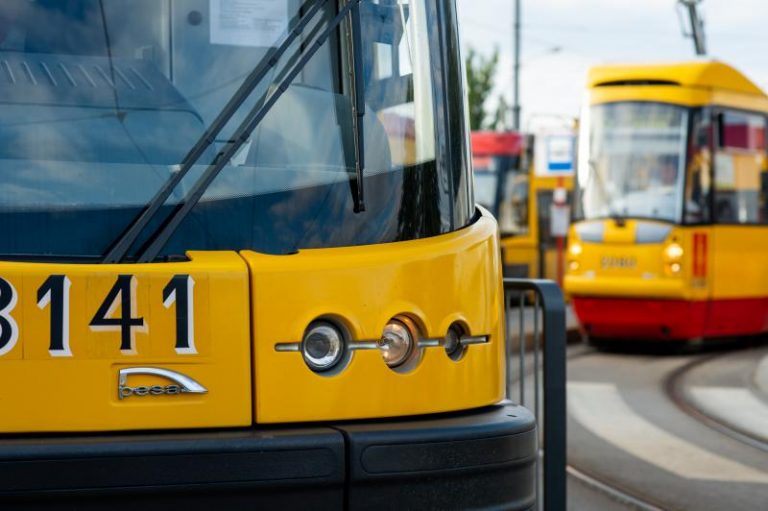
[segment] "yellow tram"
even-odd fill
[[[529,509],[535,504],[536,422],[526,409],[505,403],[504,303],[496,222],[474,203],[454,0],[288,0],[275,2],[171,0],[122,0],[5,0],[0,3],[0,406],[0,507],[6,509],[78,507],[93,509],[252,509],[258,507],[293,509],[447,508],[454,507]]]
[[[713,60],[661,65],[603,66],[591,69],[588,85],[588,102],[582,114],[576,193],[576,220],[569,232],[568,267],[565,285],[580,321],[590,336],[659,339],[695,339],[756,334],[768,331],[768,268],[763,259],[768,250],[768,166],[766,158],[766,122],[768,114],[768,96],[735,68]]]

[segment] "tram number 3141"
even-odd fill
[[[119,331],[121,335],[120,351],[126,354],[135,354],[135,331],[146,331],[147,326],[143,317],[134,317],[135,299],[137,282],[135,275],[119,275],[88,325],[92,331]],[[49,308],[50,326],[49,352],[51,356],[58,357],[72,356],[69,340],[70,310],[70,296],[71,280],[65,275],[50,275],[37,290],[37,306],[41,309]],[[193,300],[194,279],[190,275],[179,274],[172,277],[163,290],[163,306],[168,309],[175,305],[176,332],[175,349],[178,354],[195,354]],[[0,277],[0,356],[10,352],[17,343],[19,336],[19,326],[12,314],[18,300],[17,291],[10,282]],[[118,318],[114,314],[119,304],[121,312]]]

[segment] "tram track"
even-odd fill
[[[578,468],[572,464],[568,464],[566,470],[568,475],[587,487],[604,495],[614,501],[638,511],[670,511],[669,508],[664,507],[631,490],[599,476],[590,471]]]
[[[727,467],[731,463],[739,464],[743,473],[743,483],[737,483],[735,479],[723,478],[724,488],[739,484],[753,484],[756,473],[749,468],[761,466],[752,464],[768,451],[768,444],[748,422],[740,429],[740,419],[732,421],[717,408],[710,409],[711,402],[698,402],[702,387],[711,381],[712,389],[735,388],[743,389],[740,376],[745,369],[740,361],[750,359],[750,353],[728,351],[711,354],[686,355],[681,361],[678,357],[659,357],[656,371],[650,370],[654,365],[648,365],[647,391],[624,393],[624,399],[643,398],[638,403],[639,410],[653,406],[653,386],[658,397],[667,403],[662,406],[670,412],[677,410],[681,420],[691,420],[700,425],[698,436],[684,437],[679,445],[669,444],[672,451],[693,452],[697,445],[703,446],[704,452],[721,456],[714,463]],[[594,453],[594,445],[591,451],[575,449],[576,457],[570,456],[567,470],[571,484],[579,484],[627,508],[645,510],[659,509],[663,510],[705,508],[719,509],[721,495],[702,496],[691,500],[679,498],[674,492],[675,483],[640,472],[634,475],[620,471],[613,473],[609,456],[605,464]],[[596,366],[613,359],[614,354],[599,351],[580,350],[570,361],[580,359],[572,383],[580,384],[584,381],[619,381],[620,387],[643,385],[641,378],[622,378],[620,370],[594,374]],[[685,487],[695,487],[712,475],[705,470],[694,470],[690,477],[682,475]],[[668,431],[665,424],[653,421],[660,429],[671,432],[670,440],[680,435],[681,423],[670,419]],[[734,440],[721,449],[711,447],[718,435]],[[674,464],[661,463],[662,467],[676,475]],[[652,364],[655,357],[642,357],[645,363]],[[701,495],[706,495],[710,489],[704,485]],[[585,423],[577,418],[579,430]],[[587,425],[587,433],[597,431]],[[630,359],[636,352],[629,352]],[[750,492],[748,499],[754,499]],[[727,474],[742,473],[738,471]]]
[[[589,489],[599,493],[617,503],[639,511],[670,511],[670,508],[660,505],[632,490],[600,476],[589,470],[568,462],[566,469],[568,476]],[[598,352],[595,348],[584,345],[569,348],[566,359],[570,361],[589,356]],[[533,377],[534,367],[526,365],[522,375],[524,378]],[[520,378],[513,379],[512,384],[520,384]]]
[[[567,474],[581,484],[605,496],[618,503],[639,511],[670,511],[670,508],[664,506],[629,488],[601,476],[590,470],[569,462],[566,467]],[[587,345],[574,350],[566,356],[569,361],[600,353],[594,348]]]
[[[751,447],[768,453],[768,442],[746,431],[707,412],[694,404],[685,396],[683,382],[685,375],[699,366],[710,362],[718,358],[726,356],[731,353],[719,353],[693,360],[677,368],[668,375],[663,382],[663,388],[664,392],[677,408],[687,415],[717,432]]]

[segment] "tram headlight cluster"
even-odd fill
[[[275,352],[296,352],[300,353],[306,365],[314,372],[324,376],[335,376],[350,363],[354,351],[376,350],[390,369],[399,373],[408,373],[416,367],[425,349],[434,348],[442,348],[449,359],[457,363],[462,359],[470,345],[486,344],[491,341],[489,335],[472,335],[462,321],[455,321],[449,327],[445,335],[437,338],[424,338],[416,321],[407,315],[396,315],[386,323],[379,338],[375,340],[353,340],[349,330],[336,318],[322,317],[312,321],[306,329],[301,342],[279,342],[275,344]]]
[[[583,248],[581,244],[576,241],[572,241],[568,246],[568,269],[571,271],[575,271],[579,270],[580,266],[578,259],[582,252]]]
[[[669,273],[676,275],[680,273],[682,269],[682,266],[681,262],[684,255],[684,250],[681,245],[675,242],[672,242],[665,247],[663,255],[666,267]]]

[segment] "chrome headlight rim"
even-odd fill
[[[387,322],[382,330],[381,338],[377,342],[380,354],[386,366],[391,370],[402,373],[407,373],[414,369],[421,357],[422,349],[419,345],[421,338],[421,330],[415,321],[408,316],[402,314],[393,317]],[[405,354],[392,363],[388,362],[383,350],[383,341],[389,327],[398,328],[403,329],[408,335],[409,340],[407,349]]]
[[[299,350],[306,365],[315,373],[327,375],[334,374],[344,368],[349,359],[349,336],[347,330],[337,322],[327,318],[318,318],[310,323],[305,330],[302,340],[299,344]],[[332,345],[329,349],[329,354],[324,356],[315,356],[310,353],[309,339],[313,334],[328,337]]]

